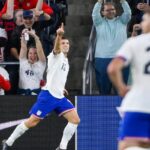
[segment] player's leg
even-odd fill
[[[80,119],[78,115],[76,110],[75,109],[73,110],[68,112],[63,115],[63,117],[67,119],[68,123],[65,128],[63,132],[63,134],[60,144],[60,149],[62,149],[66,150],[67,148],[68,143],[74,134],[77,128],[79,123],[80,123]]]
[[[67,100],[62,101],[61,107],[57,109],[57,111],[56,112],[60,114],[66,119],[67,119],[68,123],[65,128],[63,132],[63,136],[62,137],[59,148],[55,149],[58,150],[66,150],[67,148],[68,143],[74,134],[77,128],[79,123],[80,123],[80,119],[76,110],[73,105],[70,101],[66,99]]]
[[[41,119],[36,117],[32,115],[27,119],[27,120],[18,125],[10,136],[6,141],[4,144],[6,144],[5,147],[10,146],[12,146],[14,142],[28,130],[31,128],[35,127],[40,121]],[[6,147],[4,150],[7,149]]]
[[[6,141],[3,145],[3,150],[7,150],[8,145],[9,146],[12,146],[16,139],[18,138],[25,133],[28,129],[33,127],[37,125],[44,117],[45,119],[45,116],[53,110],[53,105],[56,103],[54,103],[52,98],[48,91],[43,91],[45,90],[41,91],[38,97],[36,102],[31,109],[29,113],[30,113],[31,116],[24,122],[17,126],[13,133],[11,135]],[[51,102],[50,100],[51,98]]]
[[[118,149],[121,150],[150,150],[150,114],[143,113],[131,112],[130,112],[125,113],[125,114],[120,127],[120,140],[118,145]]]

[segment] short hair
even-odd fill
[[[101,12],[102,11],[104,11],[104,7],[107,5],[111,5],[115,7],[116,10],[116,4],[113,2],[106,2],[102,4]]]

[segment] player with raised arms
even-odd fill
[[[30,117],[19,125],[16,128],[13,132],[8,139],[3,142],[3,146],[2,150],[8,150],[19,137],[25,133],[29,129],[34,127],[51,112],[54,111],[60,116],[62,115],[68,122],[63,132],[63,135],[60,144],[56,150],[66,150],[67,148],[68,143],[72,137],[75,132],[80,121],[80,119],[76,110],[72,103],[66,98],[64,96],[65,83],[66,83],[69,67],[67,56],[70,47],[69,40],[65,38],[63,38],[64,32],[64,25],[62,24],[60,28],[57,31],[57,36],[55,42],[54,48],[53,50],[48,57],[47,79],[47,82],[38,96],[36,103],[33,106],[30,111]]]
[[[120,109],[123,118],[120,125],[119,134],[119,150],[150,150],[150,11],[148,11],[144,14],[141,26],[143,33],[142,35],[132,38],[128,39],[126,42],[118,52],[116,57],[111,63],[108,68],[108,72],[112,81],[118,90],[118,92],[121,96],[125,96],[122,102]],[[131,65],[133,82],[131,88],[126,85],[123,80],[121,70],[126,66],[130,64]]]

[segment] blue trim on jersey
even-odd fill
[[[73,109],[75,108],[71,102],[66,98],[65,97],[61,99],[59,99],[53,96],[49,93],[50,92],[46,90],[42,90],[38,96],[36,103],[34,104],[29,113],[31,115],[35,115],[40,118],[44,118],[50,113],[53,111],[54,111],[59,115],[63,114],[63,113]]]
[[[146,138],[150,139],[150,114],[146,113],[134,112],[126,112],[124,117],[122,121],[120,122],[119,135],[119,140],[124,140],[126,138]]]

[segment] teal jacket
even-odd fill
[[[127,25],[131,18],[131,10],[127,2],[125,1],[121,3],[124,11],[122,15],[110,20],[106,18],[101,16],[100,12],[102,5],[101,3],[97,2],[94,7],[92,15],[94,25],[96,28],[96,32],[97,38],[95,54],[95,58],[113,58],[119,49],[126,40],[127,38]]]

